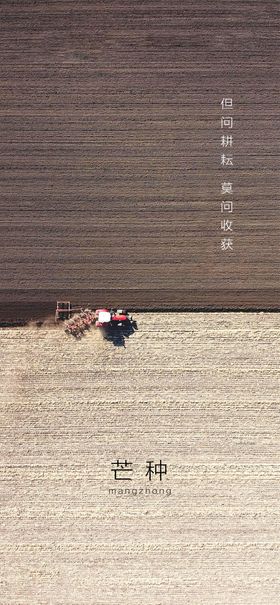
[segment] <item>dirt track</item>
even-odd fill
[[[0,331],[0,341],[2,354],[1,437],[1,520],[0,569],[1,605],[227,605],[278,605],[280,592],[279,479],[279,390],[280,314],[230,314],[138,314],[139,331],[130,338],[125,349],[105,342],[93,331],[80,343],[67,338],[61,330],[26,328]],[[114,481],[110,464],[118,458],[134,462],[133,482]],[[160,460],[168,464],[168,471],[161,484],[156,476],[150,484],[145,477],[146,460]],[[108,494],[108,488],[135,488],[171,488],[171,494],[119,495]]]
[[[139,3],[132,0],[101,2],[94,0],[50,0],[37,2],[4,0],[0,6],[0,38],[1,118],[0,161],[1,179],[0,206],[1,232],[0,319],[17,318],[27,309],[27,317],[39,312],[44,301],[50,312],[58,297],[77,298],[80,291],[83,300],[151,308],[228,307],[279,307],[279,207],[276,202],[279,189],[278,96],[279,68],[278,17],[274,0],[237,0],[230,2],[146,0]],[[234,252],[221,254],[221,183],[233,179],[234,193]],[[228,169],[221,167],[221,98],[233,96],[234,165]]]

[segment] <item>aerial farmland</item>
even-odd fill
[[[0,2],[0,352],[0,605],[279,605],[280,583],[279,482],[279,387],[280,335],[279,238],[280,234],[277,118],[279,111],[279,27],[273,0],[223,2],[202,0],[141,0],[4,0]]]
[[[3,0],[0,6],[0,33],[1,119],[0,162],[1,176],[0,205],[1,267],[0,321],[53,313],[57,299],[141,309],[277,308],[280,292],[277,266],[279,261],[279,208],[276,203],[279,187],[276,128],[278,112],[277,66],[278,33],[273,0],[255,0],[253,4],[240,0],[236,4],[205,0],[168,2],[163,0],[101,2],[97,0],[44,0],[40,2]],[[232,147],[222,147],[225,135],[232,136]],[[220,211],[229,200],[233,211],[227,215]],[[232,158],[233,165],[221,165],[224,154]],[[223,98],[232,99],[232,108],[222,107]],[[231,130],[222,120],[228,116],[233,120]],[[228,249],[222,249],[223,239],[233,241]],[[229,194],[223,183],[233,185]]]
[[[277,604],[279,593],[279,402],[276,395],[279,384],[280,318],[276,313],[137,313],[138,330],[126,340],[124,348],[104,339],[95,326],[79,341],[65,333],[62,327],[49,326],[2,329],[0,336],[4,362],[1,366],[1,382],[4,386],[1,397],[1,603],[52,604],[142,605],[148,589],[150,605],[178,603],[236,604],[248,602]],[[111,464],[118,459],[133,462],[133,481],[114,481]],[[155,475],[150,482],[145,472],[146,460],[160,460],[169,467],[161,482]]]

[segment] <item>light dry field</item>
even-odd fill
[[[100,338],[96,332],[88,333],[82,342],[71,341],[60,329],[50,328],[3,329],[0,333],[2,358],[1,465],[1,596],[0,605],[279,605],[280,586],[279,571],[280,562],[279,509],[280,486],[279,397],[280,315],[235,313],[213,314],[139,314],[139,331],[128,340],[126,348],[118,348]],[[132,482],[114,481],[110,463],[118,458],[134,462]],[[157,475],[150,483],[145,477],[146,460],[160,460],[169,466],[161,484]],[[111,495],[108,488],[171,489],[171,495],[155,493]]]

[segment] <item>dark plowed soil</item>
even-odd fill
[[[280,217],[278,197],[279,136],[277,118],[279,99],[279,27],[274,0],[238,0],[234,2],[161,0],[100,2],[91,0],[45,1],[10,1],[0,3],[0,68],[1,88],[0,111],[1,126],[0,147],[1,188],[0,192],[1,268],[0,317],[2,321],[52,312],[57,298],[88,300],[94,304],[116,304],[140,308],[277,308],[279,304],[279,255]],[[234,211],[228,215],[221,213],[221,203],[230,197]],[[221,134],[233,135],[233,148],[221,147]],[[233,129],[221,129],[221,117],[233,116]],[[233,193],[222,196],[221,182],[233,182]],[[225,218],[232,220],[232,232],[222,232],[221,221]],[[233,166],[221,166],[221,153],[233,157]],[[221,239],[233,239],[233,249],[221,251]],[[233,109],[221,109],[221,99],[233,98]]]

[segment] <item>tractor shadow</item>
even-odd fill
[[[103,325],[102,331],[104,339],[110,342],[117,347],[126,347],[126,340],[131,336],[138,330],[137,323],[135,320],[131,320],[120,326],[111,324],[105,328]]]

